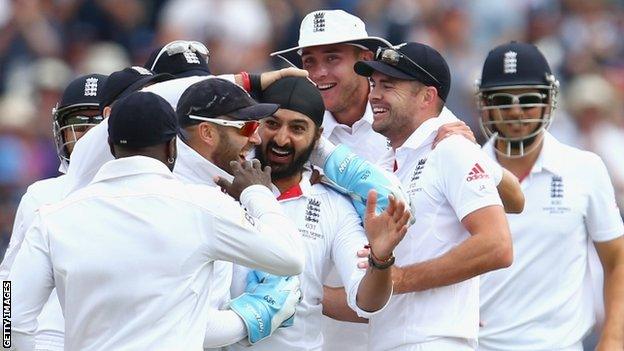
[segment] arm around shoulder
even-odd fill
[[[501,181],[497,184],[497,189],[500,196],[506,213],[518,214],[524,210],[525,198],[518,178],[509,171],[501,167],[503,172]]]

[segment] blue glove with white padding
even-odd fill
[[[378,196],[376,214],[383,212],[388,206],[388,196],[392,195],[398,200],[405,203],[411,214],[410,224],[414,219],[414,213],[407,195],[403,190],[400,181],[392,174],[387,172],[354,153],[345,145],[334,146],[330,141],[322,136],[310,158],[311,163],[322,168],[324,173],[321,182],[351,197],[353,205],[363,221],[366,211],[366,202],[369,190],[376,189]]]
[[[245,293],[230,301],[229,308],[241,317],[247,327],[249,344],[253,344],[271,335],[277,328],[291,326],[294,319],[295,308],[301,300],[300,282],[297,276],[281,277],[258,271],[253,270],[248,273]]]

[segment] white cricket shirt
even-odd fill
[[[391,150],[383,159],[382,164],[387,169],[392,170],[395,158],[399,168],[395,173],[401,181],[414,207],[415,222],[394,251],[397,265],[404,266],[429,260],[442,255],[467,239],[470,235],[460,222],[465,216],[478,209],[493,205],[502,206],[491,170],[492,164],[478,146],[461,136],[450,136],[431,149],[437,130],[440,126],[457,120],[447,109],[438,117],[429,119],[422,124],[395,153]],[[419,292],[395,295],[385,310],[369,319],[370,331],[369,344],[371,350],[386,350],[396,348],[407,348],[412,345],[441,338],[462,338],[472,342],[476,341],[478,325],[478,276],[460,283]]]
[[[592,288],[587,268],[588,262],[588,239],[598,242],[612,240],[624,234],[624,226],[615,202],[614,192],[605,166],[597,155],[562,144],[546,132],[542,150],[530,173],[521,183],[525,198],[524,212],[518,215],[510,214],[508,218],[512,235],[515,259],[513,265],[506,269],[487,273],[481,277],[481,326],[479,334],[480,350],[555,350],[564,348],[579,342],[594,323]],[[492,158],[496,159],[492,140],[485,145],[484,149]]]
[[[64,312],[66,332],[65,346],[66,350],[101,350],[124,349],[159,350],[201,350],[209,315],[213,260],[227,260],[283,275],[298,274],[303,267],[301,240],[292,222],[286,217],[270,190],[258,185],[244,189],[240,199],[250,213],[245,212],[236,201],[213,187],[184,185],[159,161],[141,155],[111,161],[102,166],[89,186],[71,195],[60,203],[42,208],[34,224],[27,233],[9,276],[13,283],[13,331],[15,345],[28,344],[36,326],[36,317],[55,285]]]
[[[345,287],[348,305],[361,316],[366,318],[378,312],[369,313],[358,308],[356,304],[357,291],[361,280],[365,274],[365,270],[357,268],[357,252],[368,242],[359,217],[348,198],[320,184],[310,185],[309,175],[306,171],[300,184],[283,193],[280,197],[280,204],[288,216],[296,223],[306,251],[306,262],[304,271],[300,276],[303,299],[296,309],[295,319],[292,327],[278,329],[272,336],[248,348],[237,344],[231,345],[230,350],[280,350],[303,351],[320,350],[323,345],[321,326],[323,288],[322,284],[330,269],[335,266]],[[233,296],[242,293],[246,285],[246,277],[249,269],[235,265],[233,281]]]

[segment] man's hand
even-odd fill
[[[246,161],[241,164],[237,161],[231,161],[230,165],[234,179],[230,182],[224,178],[218,176],[215,180],[216,184],[226,191],[231,196],[238,201],[242,192],[242,191],[249,186],[259,184],[271,188],[271,168],[268,166],[263,169],[262,170],[260,162],[256,159],[250,161]]]
[[[293,67],[283,68],[283,69],[266,72],[262,73],[260,78],[261,80],[261,86],[262,90],[266,89],[269,86],[278,80],[287,77],[308,77],[308,71],[304,70]]]
[[[292,326],[296,307],[302,298],[298,276],[282,277],[254,270],[248,273],[246,292],[230,302],[229,308],[240,316],[247,328],[249,344],[253,344],[271,335],[277,328]]]
[[[433,150],[440,141],[452,135],[460,135],[464,137],[474,143],[477,143],[474,135],[470,128],[462,121],[457,122],[449,123],[443,125],[439,128],[433,143],[432,148]]]
[[[380,259],[384,259],[389,258],[392,254],[394,249],[403,238],[407,232],[407,224],[410,218],[410,213],[406,211],[404,203],[395,199],[391,194],[388,198],[389,204],[385,211],[378,215],[374,214],[377,204],[377,192],[371,189],[368,194],[366,205],[366,213],[364,221],[364,226],[369,243],[373,254]]]

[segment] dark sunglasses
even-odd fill
[[[537,107],[541,107],[546,103],[547,95],[542,93],[536,92],[532,92],[528,93],[517,94],[505,93],[492,93],[487,96],[488,106],[497,106],[500,108],[510,108],[515,105],[519,105],[523,108],[527,109]]]
[[[103,117],[100,115],[92,116],[88,116],[74,115],[72,116],[66,117],[63,121],[63,125],[67,126],[70,125],[93,124],[98,124],[103,121]]]

